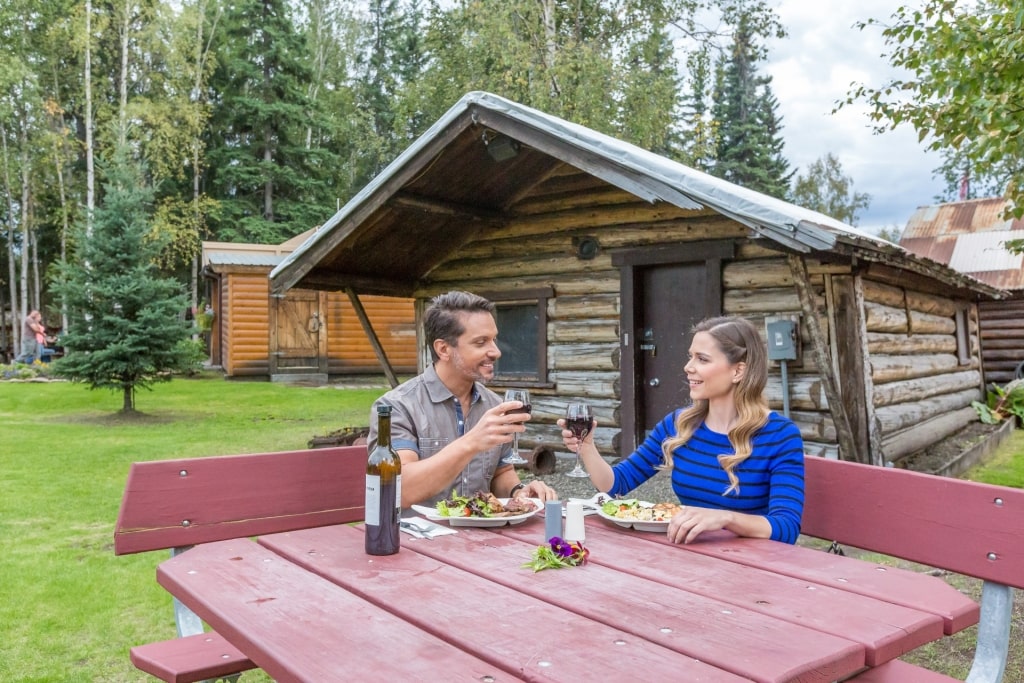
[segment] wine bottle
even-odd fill
[[[377,406],[377,444],[369,453],[366,474],[365,515],[365,553],[372,555],[390,555],[398,552],[400,548],[399,524],[401,512],[401,460],[391,445],[391,416],[392,406],[385,404]]]

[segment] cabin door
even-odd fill
[[[703,242],[656,250],[632,250],[621,254],[622,311],[621,350],[622,424],[621,455],[628,455],[665,415],[690,403],[684,368],[691,340],[693,325],[704,318],[722,314],[721,262],[732,255],[733,243],[729,242]]]
[[[272,323],[271,356],[271,375],[286,374],[327,373],[326,347],[327,331],[324,322],[324,314],[320,293],[312,290],[291,290],[282,298],[275,297],[271,299],[276,308],[276,321]]]

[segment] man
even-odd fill
[[[41,357],[41,345],[37,339],[37,335],[45,335],[45,329],[42,324],[42,318],[39,310],[32,310],[24,319],[23,324],[21,342],[21,352],[14,361],[28,364],[32,364],[37,359]]]
[[[519,401],[504,402],[483,384],[494,378],[495,364],[501,354],[496,342],[498,332],[493,313],[495,305],[483,298],[466,292],[454,291],[434,297],[424,316],[424,334],[434,362],[426,371],[382,396],[371,409],[369,449],[376,445],[376,406],[382,402],[392,405],[391,427],[392,445],[402,460],[402,507],[418,504],[432,505],[451,495],[453,488],[461,495],[471,496],[478,491],[489,491],[498,497],[532,497],[547,501],[557,499],[556,491],[537,479],[523,485],[513,465],[501,463],[501,459],[509,452],[514,432],[523,432],[527,414],[508,412],[523,406]]]

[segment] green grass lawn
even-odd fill
[[[210,379],[180,379],[137,393],[138,418],[120,418],[121,396],[65,383],[0,383],[0,533],[4,548],[0,556],[0,619],[4,636],[0,641],[0,681],[153,681],[130,665],[129,646],[175,636],[170,596],[155,583],[155,566],[167,556],[165,552],[114,557],[111,537],[129,465],[135,461],[306,448],[309,439],[348,426],[366,426],[372,401],[387,389],[350,389],[293,387],[261,382],[233,382]]]
[[[259,382],[227,382],[219,378],[178,379],[137,394],[138,418],[120,418],[121,396],[65,383],[0,383],[0,534],[4,540],[0,560],[0,681],[98,681],[121,682],[153,680],[130,665],[127,652],[131,646],[175,636],[170,597],[155,581],[155,566],[167,556],[166,551],[114,557],[111,537],[129,465],[134,461],[285,450],[304,448],[312,437],[350,426],[366,426],[372,401],[387,389],[383,383],[372,389],[306,388]],[[1024,432],[1016,431],[988,466],[969,472],[970,478],[1024,487]],[[947,653],[941,648],[973,647],[973,638],[960,638],[920,651],[921,658],[939,671],[950,659],[969,662],[972,652]],[[242,681],[267,681],[262,671],[242,675]],[[1019,639],[1021,624],[1015,615],[1014,637]],[[1020,676],[1020,662],[1014,661],[1011,671]]]
[[[1015,429],[1007,438],[990,460],[966,473],[963,478],[983,482],[1019,488],[1024,488],[1024,430]]]

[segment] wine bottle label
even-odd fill
[[[380,526],[381,520],[380,500],[381,488],[381,479],[379,475],[374,475],[366,474],[366,481],[365,504],[365,524],[369,526]]]

